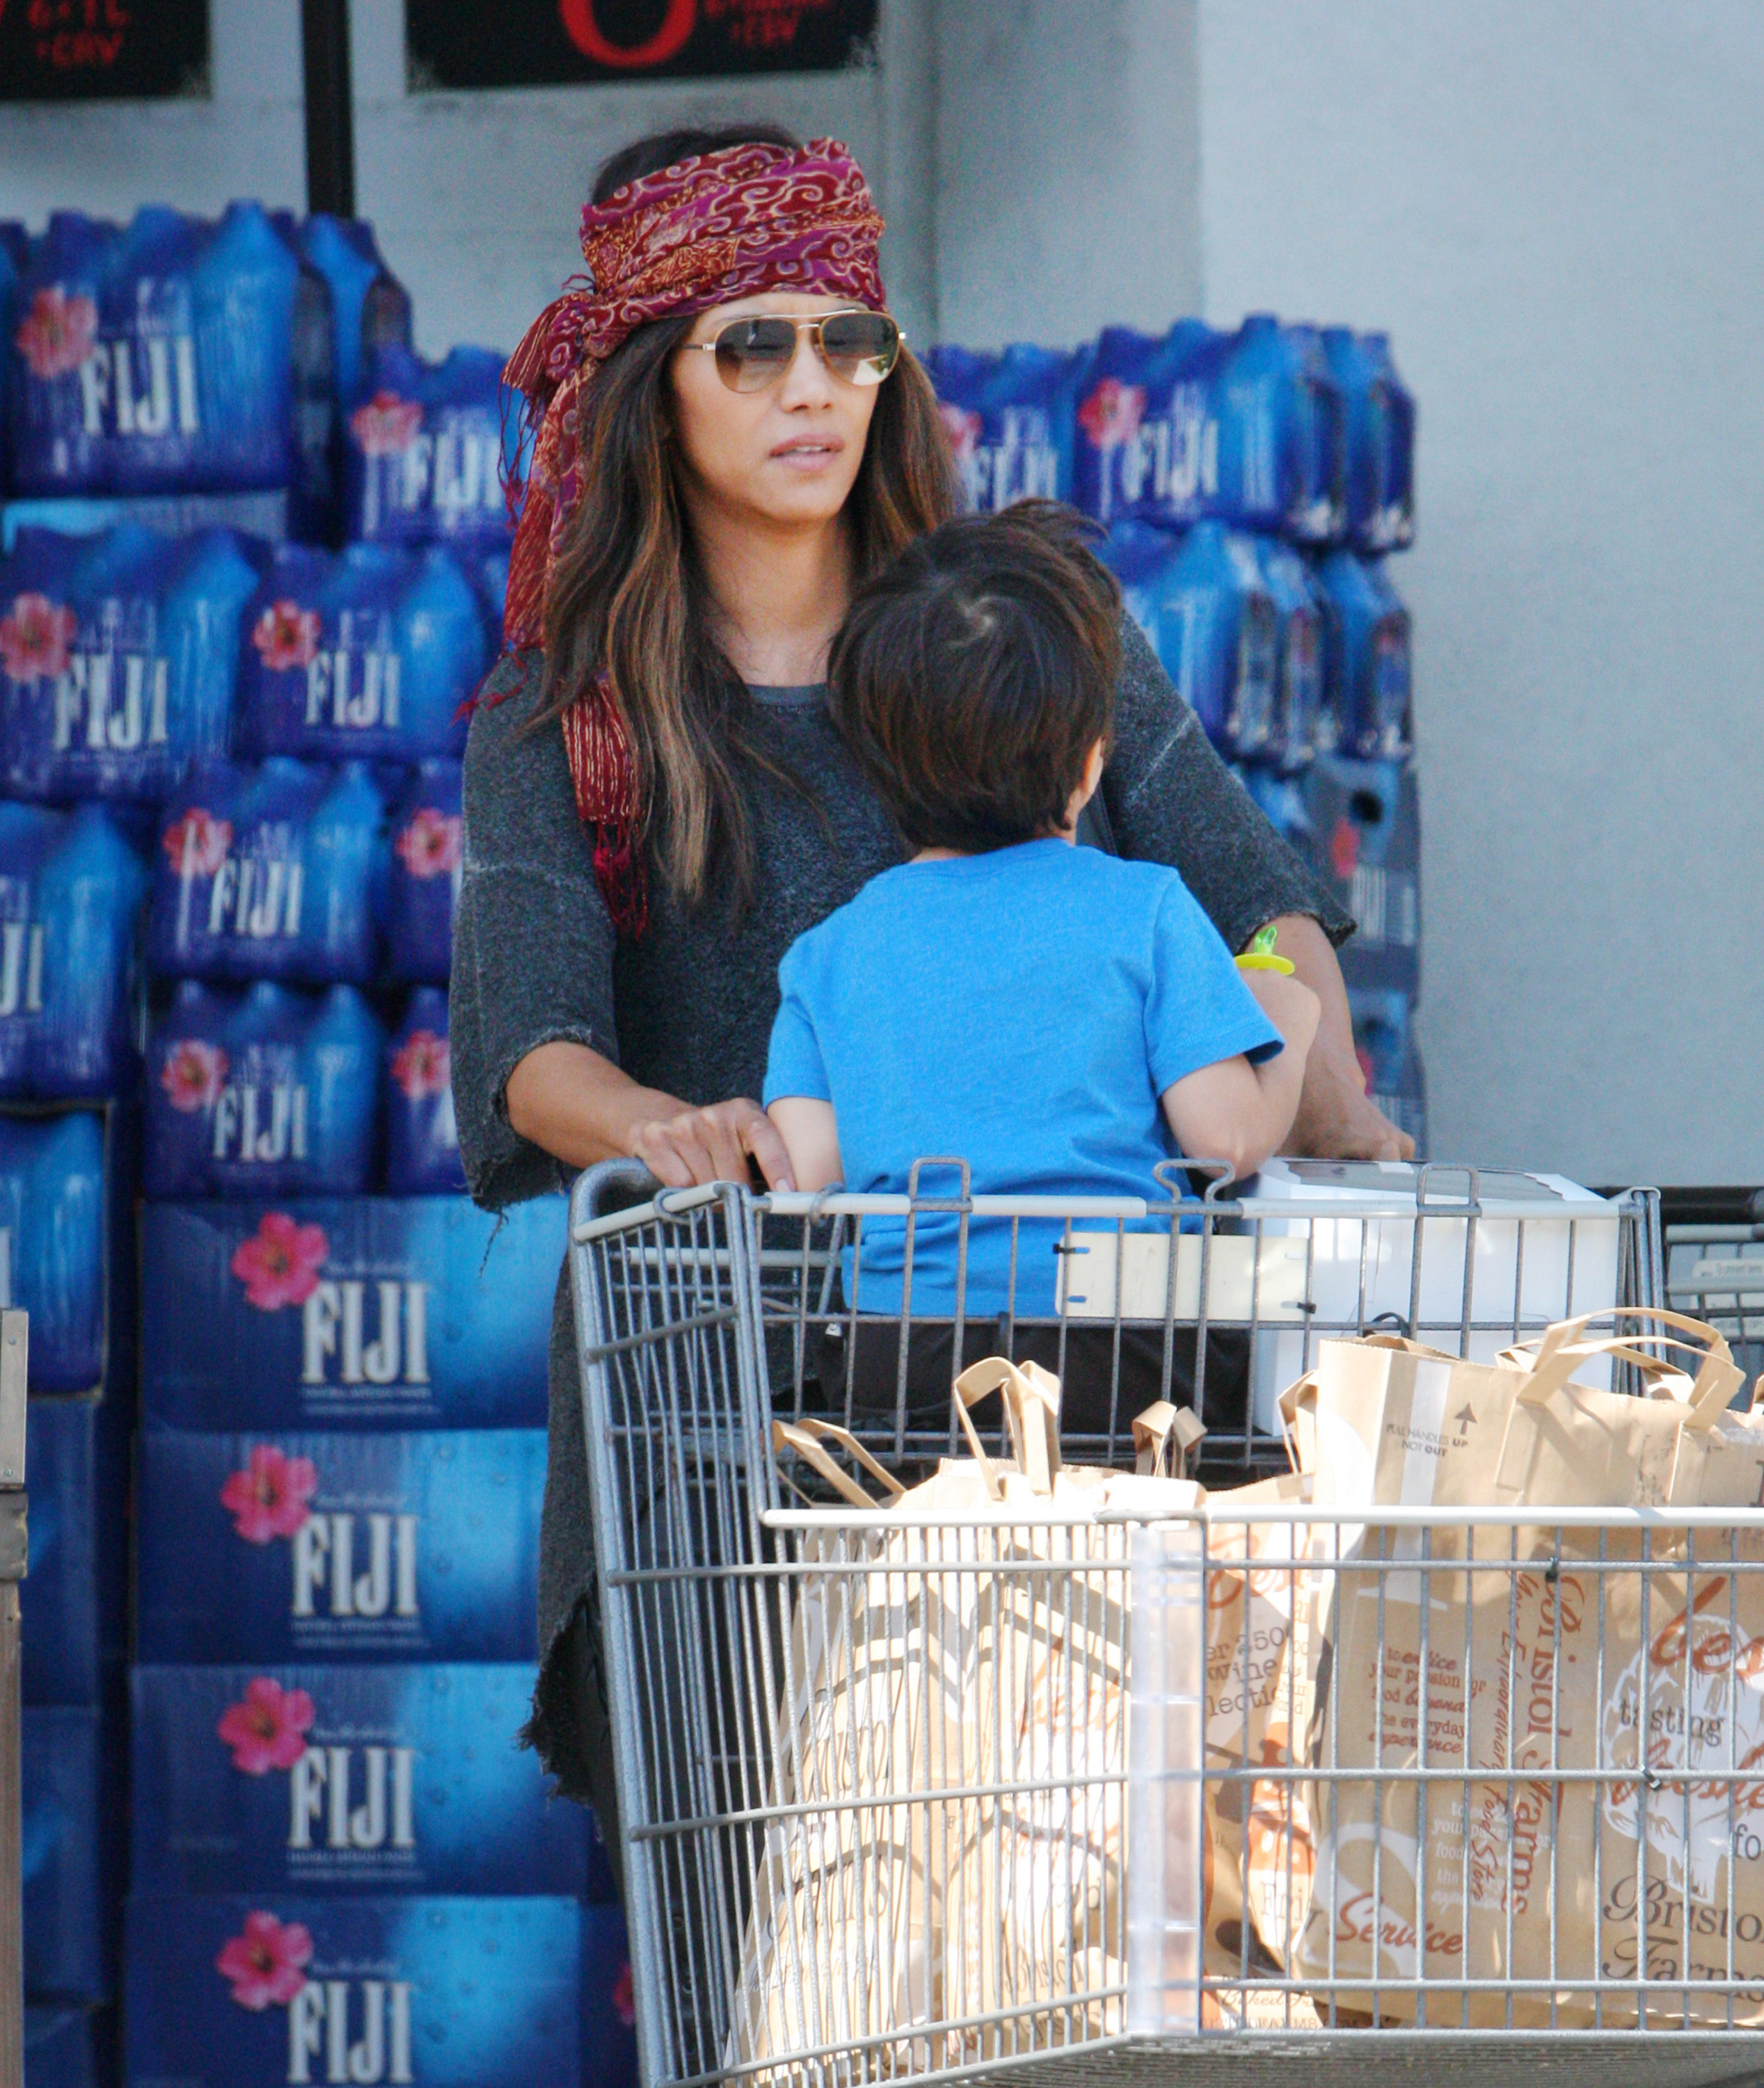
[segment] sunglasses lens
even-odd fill
[[[823,323],[821,331],[822,348],[830,367],[849,383],[867,386],[878,385],[889,375],[897,360],[900,343],[899,330],[892,319],[883,314],[857,311],[831,314]]]
[[[737,392],[755,392],[764,388],[783,374],[794,357],[797,337],[793,323],[782,319],[762,317],[734,321],[720,330],[715,338],[717,369],[724,383]]]

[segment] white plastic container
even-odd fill
[[[1617,1303],[1623,1206],[1554,1174],[1394,1163],[1271,1161],[1241,1200],[1238,1230],[1178,1239],[1172,1302],[1177,1322],[1191,1324],[1198,1317],[1204,1248],[1209,1323],[1254,1326],[1253,1418],[1259,1430],[1276,1433],[1278,1395],[1315,1361],[1318,1341],[1379,1325],[1480,1362],[1557,1320],[1608,1310]],[[1162,1320],[1172,1294],[1168,1234],[1074,1231],[1065,1263],[1063,1308],[1072,1319],[1113,1318],[1118,1299],[1123,1319]],[[1608,1384],[1608,1363],[1585,1367],[1582,1381]]]

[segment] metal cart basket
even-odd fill
[[[1740,1620],[1764,1560],[1764,1514],[1380,1510],[1372,1527],[1272,1495],[1144,1521],[1049,1504],[934,1515],[889,1499],[959,1447],[948,1392],[954,1370],[989,1352],[1041,1360],[1066,1381],[1068,1461],[1117,1464],[1138,1408],[1162,1395],[1199,1414],[1213,1487],[1284,1466],[1279,1439],[1256,1426],[1271,1371],[1298,1377],[1326,1337],[1390,1325],[1455,1354],[1488,1356],[1562,1318],[1662,1298],[1658,1205],[1648,1192],[1580,1200],[1459,1169],[1353,1173],[1334,1203],[1288,1177],[1242,1200],[982,1199],[959,1169],[895,1198],[660,1190],[636,1166],[609,1162],[577,1184],[570,1244],[643,2075],[651,2088],[720,2081],[795,2082],[1289,2075],[1295,2062],[1362,2082],[1451,2064],[1467,2074],[1711,2082],[1764,2076],[1764,1918],[1735,1882],[1737,1855],[1764,1806],[1764,1701]],[[1326,1665],[1313,1679],[1322,1746],[1277,1751],[1232,1720],[1252,1693],[1299,1731],[1294,1620],[1352,1595],[1400,1667],[1400,1616],[1420,1621],[1407,1675],[1360,1732]],[[1603,1688],[1634,1649],[1672,1641],[1588,1754],[1554,1716],[1567,1630]],[[1416,1853],[1459,1878],[1463,1918],[1415,1923]],[[916,1247],[938,1225],[957,1256],[955,1295],[913,1286]],[[1356,1836],[1371,1858],[1351,1906],[1318,1855]],[[1504,1753],[1469,1755],[1483,1693],[1503,1705]],[[1557,1659],[1528,1667],[1541,1628]]]

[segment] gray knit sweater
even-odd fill
[[[537,701],[537,672],[502,662],[474,713],[465,758],[465,846],[450,999],[453,1082],[462,1152],[472,1196],[493,1210],[560,1187],[558,1165],[510,1129],[503,1099],[508,1076],[527,1053],[552,1039],[578,1041],[615,1060],[638,1081],[695,1103],[760,1093],[780,959],[788,945],[902,854],[890,820],[835,732],[819,689],[757,691],[764,750],[806,786],[801,794],[759,773],[751,784],[758,869],[754,900],[739,920],[686,911],[657,875],[650,879],[650,926],[636,941],[616,935],[597,888],[557,728],[522,731]],[[1309,914],[1339,943],[1352,928],[1224,768],[1135,626],[1128,622],[1104,805],[1119,852],[1175,866],[1233,950],[1275,915]],[[593,1573],[587,1476],[567,1288],[560,1284],[551,1345],[550,1437],[538,1602],[542,1667],[531,1735],[566,1791],[587,1790],[558,1644]]]

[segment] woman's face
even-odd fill
[[[878,388],[857,385],[835,374],[821,358],[810,332],[800,332],[793,360],[784,374],[763,391],[739,393],[724,383],[715,355],[686,347],[673,357],[672,426],[676,452],[692,490],[723,509],[786,525],[830,521],[843,508],[861,468]],[[777,290],[720,306],[697,317],[687,343],[709,343],[729,320],[764,315],[804,319],[852,308],[849,299]]]

